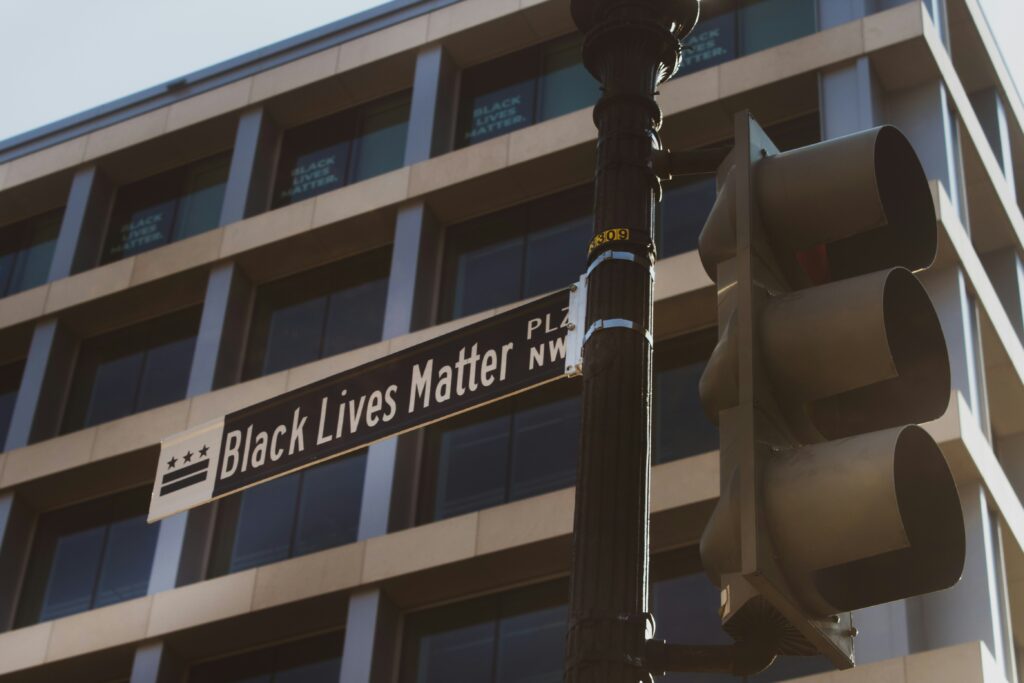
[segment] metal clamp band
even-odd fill
[[[593,333],[599,330],[615,328],[628,329],[642,333],[649,344],[653,347],[653,337],[650,331],[642,329],[639,325],[632,321],[624,319],[600,319],[595,321],[590,325],[583,338],[583,344],[585,345]]]
[[[655,272],[654,267],[651,263],[649,258],[645,260],[631,252],[608,250],[600,253],[589,266],[586,271],[585,277],[589,278],[591,274],[597,266],[606,261],[613,260],[619,260],[632,262],[648,269],[650,278],[653,282],[655,278]]]

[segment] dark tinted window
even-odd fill
[[[582,65],[580,53],[580,37],[570,36],[509,55],[466,70],[462,80],[456,148],[478,142],[594,104],[599,96],[599,86]]]
[[[679,177],[663,184],[663,198],[657,209],[657,223],[655,232],[659,258],[665,258],[697,249],[699,235],[716,199],[716,181],[714,177]],[[767,127],[766,131],[779,148],[784,151],[820,141],[819,117],[816,112]],[[731,142],[726,140],[713,146],[726,148]]]
[[[689,49],[684,52],[678,75],[690,73],[745,55],[750,54],[813,33],[816,29],[815,0],[720,0],[702,7],[702,16],[696,28],[686,40]]]
[[[255,650],[193,666],[188,677],[189,683],[335,683],[339,680],[343,639],[342,633],[333,632],[323,635]]]
[[[41,515],[33,544],[25,588],[18,610],[18,625],[24,625],[49,620],[133,598],[146,594],[159,525],[148,525],[145,520],[150,492],[146,489],[121,494]]]
[[[211,575],[221,575],[356,541],[366,461],[365,451],[266,482],[220,502],[210,570]]]
[[[63,432],[76,430],[153,408],[185,397],[201,310],[194,308],[82,341],[63,424]]]
[[[443,319],[456,318],[568,286],[579,277],[585,266],[586,246],[592,234],[592,187],[584,186],[492,214],[449,228],[446,237],[447,244],[442,309]]]
[[[442,519],[569,486],[574,483],[579,434],[580,413],[579,382],[559,382],[555,387],[528,392],[444,423],[428,432],[430,470],[425,478],[429,508],[421,511],[423,521]]]
[[[103,257],[104,264],[202,233],[218,226],[231,157],[230,153],[223,153],[165,173],[119,188]]]
[[[3,450],[12,417],[24,367],[24,362],[17,362],[0,366],[0,450]]]
[[[43,284],[47,281],[57,238],[63,213],[62,209],[41,215],[17,224],[0,228],[0,296],[7,296]]]
[[[284,206],[402,166],[407,133],[410,95],[402,93],[314,121],[286,131],[283,137],[273,200],[273,207]]]
[[[472,681],[476,683],[560,683],[564,664],[564,643],[568,612],[567,604],[568,584],[564,579],[549,583],[416,613],[407,617],[400,683],[450,683],[454,681]]]
[[[653,416],[652,420],[653,462],[657,464],[714,450],[719,446],[718,429],[706,416],[700,403],[698,382],[717,340],[714,328],[682,338],[660,343],[656,346],[653,388]]]
[[[421,523],[442,519],[567,487],[575,483],[580,423],[580,383],[571,380],[519,395],[428,429],[423,505],[419,515]],[[659,345],[655,354],[653,440],[655,464],[718,449],[718,431],[706,418],[699,403],[698,380],[715,341],[714,329]]]
[[[663,554],[652,558],[650,584],[650,608],[656,620],[656,638],[670,642],[698,645],[724,645],[733,642],[720,627],[719,609],[721,602],[720,592],[702,572],[696,548]],[[768,670],[755,676],[745,677],[717,674],[675,673],[656,679],[668,683],[772,683],[811,674],[833,670],[832,665],[822,657],[779,657]]]
[[[250,378],[261,376],[373,343],[381,339],[391,250],[386,248],[335,263],[264,285],[258,290],[244,376]]]
[[[400,672],[400,683],[448,683],[452,681],[472,681],[476,683],[560,683],[564,664],[564,645],[568,619],[568,581],[564,579],[414,613],[407,617]],[[656,638],[689,644],[727,644],[731,642],[718,623],[719,592],[701,572],[695,548],[655,556],[651,562],[650,607],[657,624]],[[658,679],[674,683],[725,683],[741,681],[764,683],[832,669],[822,658],[782,658],[769,672],[748,678],[711,674],[674,674]]]

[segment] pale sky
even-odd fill
[[[377,0],[0,0],[0,140],[184,75],[383,3]],[[1024,0],[981,0],[1020,91],[1024,92],[1024,43],[1017,34],[1024,23]]]

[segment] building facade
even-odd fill
[[[578,380],[564,380],[149,525],[144,521],[161,438],[501,312],[526,299],[567,285],[582,272],[591,224],[597,85],[583,70],[567,0],[396,0],[362,14],[0,144],[0,680],[157,683],[249,681],[371,683],[560,682],[567,615],[569,551],[580,409]],[[1024,598],[1024,105],[1013,89],[977,0],[723,0],[707,3],[678,75],[660,87],[664,142],[672,149],[728,144],[734,111],[749,108],[783,149],[887,123],[897,124],[914,144],[930,180],[941,239],[937,263],[922,276],[941,318],[952,362],[953,392],[946,416],[928,425],[952,465],[962,496],[969,548],[964,576],[956,588],[856,613],[858,669],[839,674],[819,658],[786,659],[750,681],[1017,683]],[[668,182],[657,223],[651,598],[660,638],[689,643],[727,643],[718,625],[718,592],[702,574],[696,544],[718,494],[718,433],[699,408],[696,383],[715,341],[715,295],[694,247],[715,195],[713,179]],[[669,682],[724,683],[730,676],[674,675]]]

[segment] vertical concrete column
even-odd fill
[[[253,291],[252,285],[236,263],[228,262],[216,266],[210,271],[187,391],[188,396],[205,393],[238,381],[241,368],[241,350],[244,344]]]
[[[911,653],[910,628],[913,619],[907,600],[900,600],[856,611],[853,616],[853,621],[859,632],[855,642],[857,666],[905,656]]]
[[[995,440],[995,451],[1002,466],[1010,482],[1020,499],[1024,500],[1024,430],[1010,435],[1000,435]]]
[[[226,263],[214,267],[210,272],[187,391],[187,396],[196,396],[237,381],[241,365],[240,351],[243,347],[253,287],[235,263]],[[171,589],[180,584],[200,580],[204,573],[208,545],[215,520],[211,505],[200,509],[177,514],[161,521],[148,588],[149,594]]]
[[[423,203],[415,203],[398,209],[385,312],[383,336],[388,339],[427,325],[433,314],[435,284],[439,261],[440,229]],[[398,438],[392,438],[373,445],[369,448],[362,500],[358,538],[363,539],[387,533],[392,502],[398,445]]]
[[[32,510],[11,490],[0,494],[0,631],[9,630],[13,625],[16,605],[22,577],[29,552],[35,516]]]
[[[940,82],[936,81],[902,91],[887,93],[885,104],[885,111],[888,121],[900,128],[909,139],[922,163],[927,176],[941,182],[965,227],[970,228],[967,215],[958,125],[951,111],[945,86]]]
[[[999,564],[1001,560],[997,555],[995,519],[991,516],[985,491],[979,482],[960,487],[967,538],[966,561],[961,581],[952,588],[912,599],[919,609],[918,620],[915,631],[915,649],[935,649],[961,643],[982,640],[1002,667],[1007,656],[1014,656],[1004,650],[1004,625],[1001,618],[999,579]]]
[[[817,0],[817,9],[818,29],[823,30],[855,20],[859,19],[875,11],[874,0]]]
[[[400,208],[397,215],[383,330],[384,339],[404,334],[429,324],[433,319],[440,239],[438,226],[422,202]],[[441,45],[433,45],[422,49],[417,57],[405,155],[406,165],[425,160],[450,149],[454,122],[457,69]],[[345,683],[383,683],[391,679],[391,664],[398,633],[399,613],[379,588],[352,594],[349,603],[340,682]],[[398,438],[392,438],[369,447],[357,538],[363,539],[387,533],[394,489]]]
[[[873,75],[869,59],[864,56],[854,61],[819,73],[819,92],[822,139],[832,139],[874,127],[881,121],[881,98],[876,80]]]
[[[979,354],[976,348],[980,342],[975,332],[973,303],[968,294],[965,277],[959,266],[951,266],[940,270],[928,269],[920,277],[936,309],[947,345],[951,369],[951,386],[963,395],[974,413],[980,420],[985,405],[983,393],[983,368],[977,364]]]
[[[1014,247],[1009,247],[982,255],[983,264],[1015,331],[1020,339],[1024,342],[1024,263],[1020,255]]]
[[[160,521],[147,592],[148,595],[175,588],[178,584],[178,576],[186,539],[186,531],[189,512],[182,512]]]
[[[405,155],[406,165],[419,162],[450,150],[454,128],[455,99],[458,71],[455,64],[439,44],[422,48],[417,56]]]
[[[51,281],[94,267],[99,262],[115,188],[98,167],[92,165],[79,169],[74,175],[57,240],[49,276]]]
[[[1011,188],[1015,186],[1009,127],[1004,102],[996,87],[990,87],[970,94],[969,98],[987,139],[1006,179]]]
[[[397,634],[401,614],[380,588],[353,593],[349,598],[345,635],[345,639],[339,683],[390,683],[397,644]]]
[[[163,641],[155,641],[139,645],[135,650],[130,678],[130,683],[181,683],[185,672],[185,665],[167,646]]]
[[[63,406],[74,363],[78,340],[59,320],[52,318],[37,323],[32,338],[12,416],[11,423],[5,444],[5,451],[25,446],[34,441],[58,434]]]
[[[269,205],[270,189],[273,173],[273,163],[279,132],[262,105],[243,111],[239,120],[220,220],[220,225],[225,225],[265,211]]]

